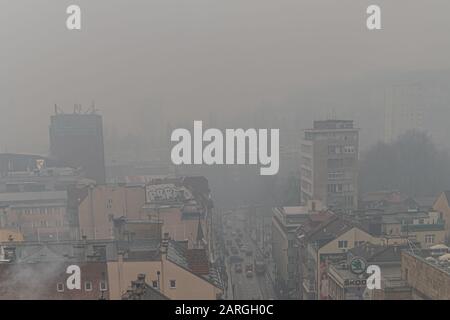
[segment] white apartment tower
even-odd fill
[[[303,204],[310,200],[320,200],[332,210],[348,212],[357,208],[358,194],[358,179],[359,129],[353,127],[353,120],[326,120],[322,121],[315,121],[312,129],[304,130],[304,135],[301,144],[301,197]]]

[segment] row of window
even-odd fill
[[[46,221],[40,220],[42,221],[32,221],[30,224],[32,228],[41,227],[59,227],[63,226],[63,221],[58,220],[52,221]]]
[[[330,146],[328,146],[328,154],[340,154],[344,153],[351,154],[355,153],[355,146],[351,145],[340,146],[332,145]]]
[[[327,189],[328,193],[335,193],[348,192],[352,192],[354,191],[354,187],[353,184],[349,183],[351,184],[329,184],[327,185]]]
[[[311,140],[315,139],[319,140],[336,139],[340,139],[346,141],[352,139],[356,139],[357,137],[357,133],[346,133],[344,134],[340,132],[319,132],[321,133],[315,132],[305,132],[305,139],[307,140]]]
[[[340,249],[344,249],[348,248],[348,241],[346,240],[339,240],[338,243],[338,248]],[[357,247],[362,245],[363,243],[364,245],[364,241],[355,241],[354,243],[354,247]]]
[[[49,207],[47,208],[35,208],[19,209],[15,209],[16,213],[21,214],[27,214],[25,215],[32,214],[59,214],[64,212],[64,208],[58,207]]]
[[[93,285],[91,281],[86,281],[84,284],[84,290],[87,291],[92,291],[93,289]],[[99,286],[100,291],[106,291],[107,289],[107,283],[104,281],[100,281]],[[61,283],[57,283],[57,291],[59,292],[63,292],[65,291],[65,287],[64,283],[60,282]]]
[[[428,244],[433,244],[435,241],[435,235],[433,234],[427,234],[429,235],[425,235],[425,243]]]
[[[169,288],[174,289],[176,288],[176,280],[169,280]],[[152,287],[158,289],[159,285],[158,287],[158,281],[154,280],[153,282],[152,280]]]

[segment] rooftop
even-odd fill
[[[28,192],[6,193],[0,193],[0,203],[10,203],[28,201],[40,201],[63,200],[67,200],[67,191],[44,191],[42,192]]]

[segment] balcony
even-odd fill
[[[441,222],[442,223],[430,224],[414,224],[402,225],[401,227],[401,231],[404,232],[411,232],[430,231],[440,231],[445,230],[445,223]]]

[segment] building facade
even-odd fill
[[[353,126],[353,120],[328,120],[324,121],[315,121],[312,129],[304,130],[304,135],[301,144],[301,196],[302,202],[313,199],[320,200],[332,210],[341,209],[345,211],[350,211],[357,208],[358,194],[358,174],[359,130]]]
[[[99,184],[105,184],[106,180],[102,117],[94,113],[87,113],[75,112],[72,114],[57,113],[51,117],[51,122],[49,130],[50,140],[50,156],[66,166],[74,168],[81,168],[84,172],[86,177],[95,181]]]
[[[401,262],[402,272],[402,277],[412,289],[412,299],[423,300],[450,300],[450,254],[448,253],[438,256],[433,256],[429,251],[425,250],[412,252],[406,250],[402,252]]]

